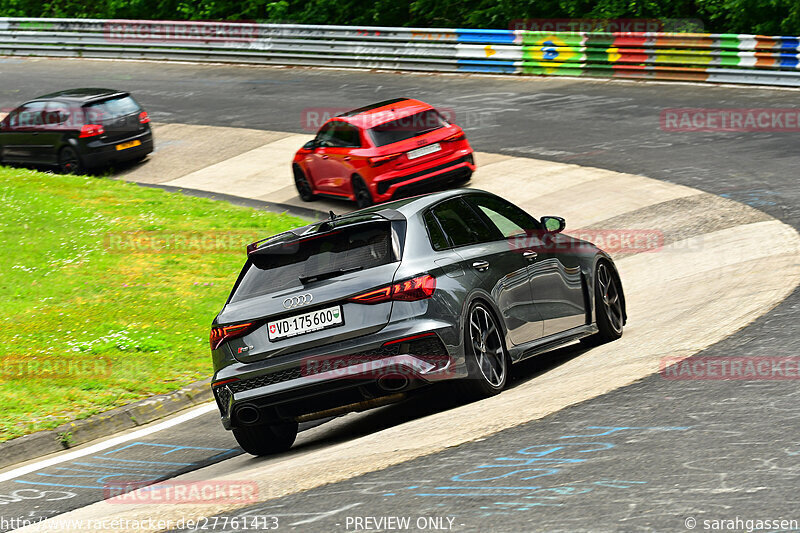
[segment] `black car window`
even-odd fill
[[[298,239],[294,236],[276,241],[250,254],[240,278],[229,301],[235,302],[270,293],[274,293],[290,288],[303,286],[302,278],[312,278],[319,275],[328,275],[340,270],[366,270],[400,260],[393,249],[390,223],[384,220],[346,226],[321,235],[313,235]]]
[[[498,197],[492,196],[469,196],[466,200],[481,211],[499,231],[504,237],[508,238],[520,235],[524,235],[528,232],[541,229],[540,223],[533,217],[518,207]]]
[[[361,147],[361,142],[358,128],[346,123],[338,122],[333,132],[333,139],[337,147]]]
[[[87,122],[91,124],[101,123],[116,119],[143,111],[136,101],[131,96],[123,96],[101,101],[96,103],[92,103],[85,106]]]
[[[19,108],[16,112],[12,113],[9,124],[13,128],[34,128],[42,126],[44,122],[43,112],[47,102],[33,102],[25,104]]]
[[[434,109],[430,109],[405,117],[393,120],[376,126],[369,130],[373,141],[376,146],[382,146],[416,137],[435,130],[449,125],[445,119]]]
[[[337,121],[333,121],[325,125],[318,134],[317,139],[319,145],[325,147],[360,147],[361,145],[359,130],[352,125]]]
[[[428,233],[430,242],[434,250],[444,250],[450,246],[448,241],[438,222],[431,211],[428,211],[424,216],[424,220]]]
[[[434,207],[432,211],[441,226],[452,246],[456,247],[495,240],[501,236],[487,225],[481,217],[461,198],[455,198],[446,201]]]
[[[68,105],[61,102],[49,102],[44,112],[44,125],[56,129],[62,129],[66,127],[73,126],[73,114]]]
[[[334,131],[336,124],[335,122],[329,122],[321,128],[317,134],[316,139],[316,144],[323,147],[331,146],[333,137]]]

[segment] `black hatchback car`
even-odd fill
[[[88,88],[66,90],[42,96],[23,104],[9,113],[0,123],[0,164],[13,163],[56,166],[64,173],[79,173],[85,170],[115,163],[142,159],[153,151],[153,138],[148,114],[128,92],[105,89]]]

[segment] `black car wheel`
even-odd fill
[[[64,147],[59,154],[59,168],[63,174],[76,174],[83,171],[83,165],[78,155],[72,147]]]
[[[623,332],[624,316],[622,299],[618,280],[606,262],[600,262],[597,267],[595,277],[595,306],[596,322],[599,330],[596,334],[580,340],[585,344],[590,345],[598,345],[619,339]]]
[[[467,318],[465,337],[465,353],[469,377],[460,384],[463,392],[468,399],[488,397],[496,394],[504,389],[508,381],[509,359],[503,340],[502,333],[490,309],[480,302],[476,302],[471,305]]]
[[[358,208],[365,208],[373,205],[374,201],[370,192],[363,180],[357,176],[353,178],[353,190]]]
[[[293,169],[295,185],[301,200],[308,202],[316,199],[316,195],[313,193],[309,182],[301,168],[294,166]]]
[[[287,450],[291,447],[295,440],[298,432],[298,426],[297,422],[287,422],[283,423],[275,424],[268,424],[249,426],[233,429],[233,434],[241,448],[246,452],[256,456],[268,455],[282,452]]]

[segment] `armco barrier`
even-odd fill
[[[800,38],[730,34],[542,32],[538,31],[286,25],[248,23],[69,19],[0,18],[0,55],[109,58],[200,61],[443,72],[457,72],[668,80],[755,84],[800,87]]]

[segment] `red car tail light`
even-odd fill
[[[148,114],[146,111],[142,111],[139,115],[139,121],[141,124],[145,124],[150,122],[150,119]]]
[[[101,135],[105,133],[103,125],[88,124],[81,127],[79,138],[87,138],[96,136]]]
[[[443,141],[447,142],[451,142],[458,141],[465,139],[465,135],[463,131],[462,130],[461,132],[451,135],[443,139]]]
[[[368,160],[370,166],[375,167],[379,166],[395,159],[403,155],[402,153],[389,154],[391,155],[371,157]]]
[[[434,294],[436,286],[436,279],[432,276],[427,274],[420,276],[351,297],[348,301],[356,303],[367,304],[372,304],[381,303],[392,300],[405,301],[415,301],[430,298]]]
[[[241,380],[238,378],[231,378],[212,383],[212,388],[216,388],[216,387],[239,381]]]
[[[246,335],[256,329],[260,324],[252,322],[251,323],[235,324],[237,325],[213,327],[210,332],[210,338],[209,338],[211,349],[216,349],[223,343],[228,340]]]

